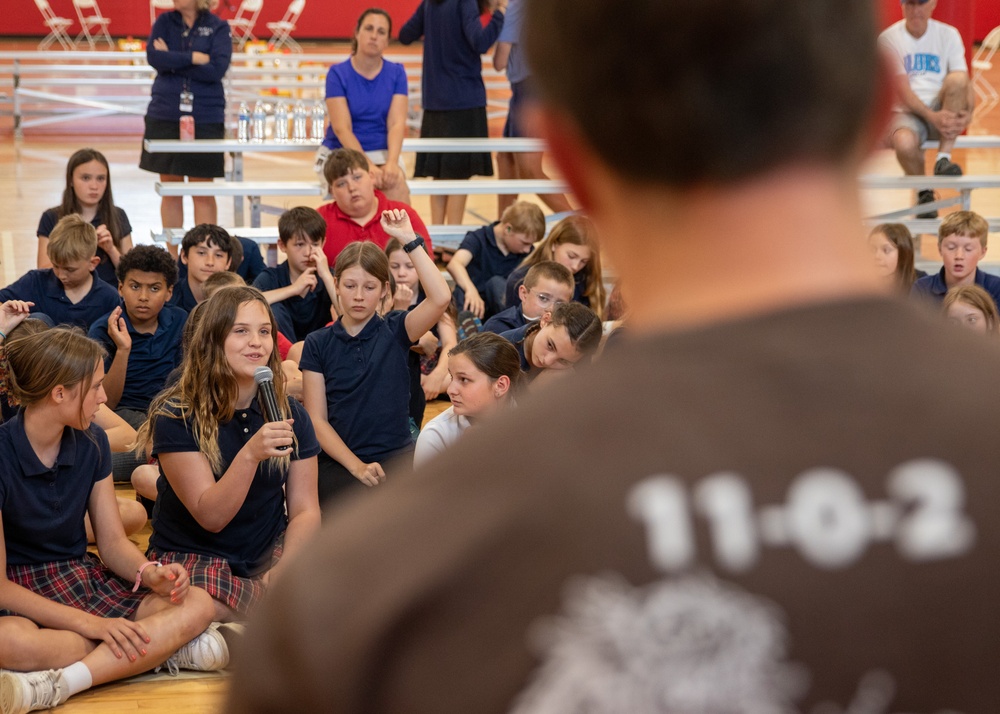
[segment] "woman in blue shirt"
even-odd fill
[[[331,67],[326,79],[326,103],[330,121],[325,138],[317,156],[317,169],[321,174],[325,159],[332,151],[342,147],[354,149],[366,153],[371,163],[375,186],[391,200],[409,203],[409,193],[400,157],[407,111],[407,77],[403,65],[384,60],[383,55],[391,37],[392,19],[386,11],[372,7],[359,17],[352,41],[352,53],[349,60]]]

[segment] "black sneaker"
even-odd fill
[[[918,191],[918,204],[924,204],[933,202],[935,199],[934,191],[930,189],[926,189]],[[933,211],[919,214],[915,217],[919,219],[936,219],[938,215],[937,209]]]
[[[957,164],[944,157],[940,157],[936,162],[934,168],[934,174],[938,176],[962,176],[963,174],[962,168]]]

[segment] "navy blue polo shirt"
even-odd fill
[[[492,332],[498,334],[526,326],[528,322],[523,313],[520,303],[504,310],[489,318],[484,324],[482,330],[488,332]]]
[[[326,385],[328,420],[336,432],[356,456],[366,462],[381,461],[412,444],[408,425],[409,383],[408,354],[412,343],[407,334],[405,324],[406,312],[393,311],[384,318],[374,315],[357,336],[349,335],[339,319],[333,325],[307,335],[300,363],[300,370],[323,374]]]
[[[276,472],[267,461],[260,462],[243,504],[230,522],[216,534],[203,529],[183,504],[165,476],[161,466],[157,486],[157,498],[152,517],[152,534],[148,544],[155,550],[199,554],[226,559],[236,577],[249,577],[269,569],[272,547],[287,525],[284,488],[288,472]],[[224,472],[243,447],[264,424],[265,420],[255,399],[248,408],[236,411],[232,420],[219,423],[218,440]],[[199,446],[191,432],[189,422],[178,417],[156,416],[153,428],[153,454],[200,451]],[[288,398],[297,448],[290,458],[297,460],[316,456],[320,450],[309,416],[296,400]]]
[[[116,269],[109,256],[99,245],[96,254],[101,260],[94,272],[102,279],[117,288],[118,283]],[[36,235],[48,238],[59,219],[57,207],[45,210],[40,219]],[[132,228],[125,211],[118,207],[114,207],[118,221],[121,237],[131,236]],[[89,222],[96,228],[106,223],[104,216],[99,213]]]
[[[317,279],[317,286],[304,297],[293,296],[272,305],[279,329],[292,343],[304,339],[306,335],[327,325],[332,319],[330,298],[322,281]],[[275,267],[266,268],[254,281],[254,287],[264,292],[292,285],[288,263],[286,261]]]
[[[500,223],[496,222],[467,233],[458,248],[467,250],[472,254],[472,258],[466,268],[471,280],[478,290],[482,291],[489,280],[496,276],[507,276],[526,258],[525,254],[503,254],[497,244],[493,229]]]
[[[529,371],[533,366],[528,362],[525,352],[524,345],[527,329],[531,324],[527,324],[521,327],[500,333],[500,336],[512,343],[516,347],[520,359],[521,371],[525,373]]]
[[[26,435],[22,411],[0,426],[0,505],[8,565],[26,565],[67,560],[84,557],[87,547],[84,517],[93,484],[111,475],[112,466],[110,447],[104,431],[93,423],[86,432],[65,427],[55,465],[50,469],[40,462]]]
[[[252,284],[258,275],[267,267],[261,254],[259,244],[250,239],[234,236],[241,244],[243,252],[243,258],[234,272],[245,280],[247,284]],[[177,261],[179,282],[185,279],[187,275],[187,266],[178,256]]]
[[[91,324],[101,316],[109,313],[121,303],[117,289],[95,275],[89,292],[76,304],[72,303],[66,294],[62,284],[50,269],[38,269],[29,271],[16,281],[0,291],[0,302],[11,300],[31,301],[35,303],[31,309],[32,313],[38,312],[46,314],[57,324],[72,324],[88,330]]]
[[[186,276],[182,278],[179,278],[177,283],[174,285],[172,294],[168,304],[179,308],[189,314],[198,303],[192,291]]]
[[[949,289],[945,283],[945,270],[943,266],[938,273],[928,275],[917,280],[911,290],[911,295],[923,295],[941,301]],[[986,290],[1000,307],[1000,278],[976,268],[975,284]]]
[[[133,325],[127,311],[123,312],[132,342],[122,394],[116,408],[125,408],[145,411],[154,397],[163,389],[168,375],[182,360],[182,335],[187,316],[183,309],[166,303],[157,317],[158,323],[154,334],[138,332]],[[109,370],[118,349],[108,331],[109,313],[94,322],[89,331],[89,336],[103,344],[108,354],[105,360],[105,369]]]
[[[505,288],[505,306],[510,307],[520,305],[521,301],[518,290],[530,268],[529,266],[520,266],[511,272],[508,276]],[[587,268],[574,274],[574,293],[571,301],[590,307],[590,299],[586,296]]]

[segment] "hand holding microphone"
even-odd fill
[[[271,369],[265,366],[257,367],[254,373],[254,379],[257,386],[258,401],[267,422],[284,422],[279,408],[273,380],[273,373]],[[287,444],[275,447],[280,451],[284,451],[290,448]]]

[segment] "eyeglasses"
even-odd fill
[[[548,306],[566,302],[558,299],[556,297],[544,292],[537,292],[533,289],[529,288],[528,293],[534,293],[538,302],[541,306]]]

